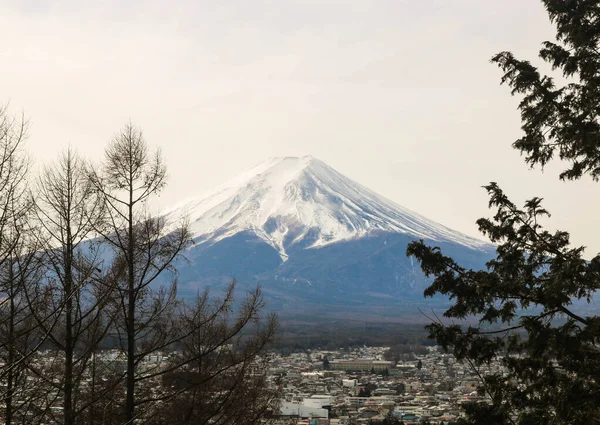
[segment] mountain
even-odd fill
[[[307,156],[268,159],[204,196],[181,203],[163,214],[170,223],[178,223],[184,218],[190,222],[194,243],[186,254],[187,260],[180,264],[180,292],[195,292],[199,286],[209,285],[218,286],[235,276],[243,288],[261,282],[270,306],[285,312],[296,311],[347,311],[348,306],[361,310],[368,310],[375,306],[385,309],[422,301],[422,291],[427,283],[419,268],[405,254],[406,245],[412,240],[423,239],[441,247],[466,265],[480,267],[492,254],[493,246],[432,221],[379,195],[341,174],[318,159]]]

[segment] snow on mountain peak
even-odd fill
[[[304,247],[313,248],[341,241],[362,237],[377,232],[404,233],[419,238],[454,242],[474,248],[483,248],[489,244],[447,228],[382,197],[341,174],[321,161],[311,156],[270,158],[204,196],[186,202],[165,212],[166,218],[171,221],[179,220],[185,216],[189,219],[194,240],[215,242],[243,231],[251,231],[275,248],[284,261],[287,257],[287,250],[295,244],[302,242]]]

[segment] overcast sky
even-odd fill
[[[156,0],[100,1],[0,0],[0,104],[9,101],[12,112],[24,111],[31,120],[30,148],[37,164],[45,163],[70,144],[86,155],[99,159],[106,142],[130,119],[143,129],[150,145],[162,147],[169,168],[170,184],[155,207],[162,207],[209,190],[270,156],[313,155],[360,183],[402,205],[460,231],[477,236],[476,218],[489,215],[482,185],[495,180],[518,203],[531,196],[543,196],[551,213],[550,227],[571,231],[574,243],[588,246],[588,256],[600,252],[599,185],[588,180],[572,183],[558,181],[559,167],[530,171],[510,144],[520,135],[517,98],[511,98],[508,88],[499,86],[500,72],[488,59],[499,50],[512,50],[517,56],[535,61],[540,43],[554,35],[540,0],[236,0],[206,1]]]

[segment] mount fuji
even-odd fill
[[[369,314],[397,315],[405,306],[423,303],[422,292],[427,282],[418,265],[405,255],[406,244],[420,238],[440,247],[466,266],[481,267],[492,255],[495,249],[492,245],[448,228],[403,207],[379,195],[341,174],[318,159],[306,156],[268,159],[204,196],[186,201],[164,212],[167,221],[173,224],[185,219],[190,223],[194,244],[186,253],[186,259],[178,264],[180,294],[195,293],[200,286],[218,287],[235,277],[240,289],[261,283],[269,309],[279,310],[281,314],[319,313],[340,316],[353,311],[355,316]]]

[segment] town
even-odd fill
[[[428,353],[423,355],[410,354],[398,362],[383,360],[388,347],[364,347],[332,351],[310,350],[285,356],[269,353],[269,371],[272,381],[281,385],[283,397],[278,407],[280,412],[274,424],[342,424],[347,425],[377,423],[415,423],[448,424],[462,415],[461,405],[468,402],[486,402],[489,396],[478,393],[477,388],[481,383],[479,378],[480,374],[493,373],[502,373],[502,366],[496,363],[474,370],[467,364],[457,362],[453,356],[434,346],[427,349]]]

